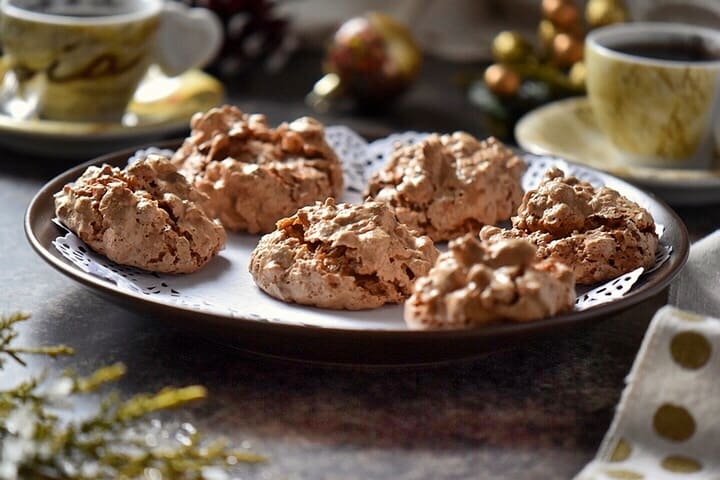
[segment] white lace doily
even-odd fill
[[[149,273],[132,267],[121,266],[92,251],[72,233],[68,232],[52,242],[59,252],[81,270],[106,280],[128,295],[142,297],[151,301],[191,310],[262,321],[345,329],[372,329],[395,330],[405,328],[402,318],[402,306],[388,306],[373,310],[356,312],[335,311],[284,303],[267,296],[256,287],[248,271],[249,257],[260,236],[245,234],[229,233],[226,248],[203,269],[190,275],[174,275]],[[327,127],[327,139],[341,158],[345,174],[346,189],[340,201],[359,202],[370,174],[385,164],[395,143],[410,144],[423,139],[427,134],[415,132],[397,134],[369,143],[345,126]],[[579,288],[575,309],[582,310],[618,299],[629,292],[644,272],[641,268],[592,289]],[[556,166],[598,187],[603,184],[602,178],[590,170],[549,157],[526,155],[527,170],[522,180],[523,189],[534,188],[549,167]],[[672,249],[662,244],[653,267],[648,272],[657,268],[669,258]],[[140,158],[150,153],[169,153],[156,148],[137,152],[129,160]]]

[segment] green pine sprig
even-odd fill
[[[72,409],[73,401],[83,395],[97,392],[107,384],[119,380],[127,372],[124,365],[117,364],[101,368],[85,378],[69,372],[52,381],[38,376],[24,379],[11,389],[0,391],[0,479],[70,480],[131,479],[223,480],[230,478],[229,472],[240,463],[252,464],[265,461],[261,456],[245,451],[234,451],[224,438],[207,440],[189,423],[174,425],[150,419],[153,414],[181,407],[205,398],[207,393],[204,387],[197,385],[180,388],[165,388],[154,394],[140,394],[123,401],[115,392],[105,395],[99,405],[97,413],[78,421],[63,421],[57,413],[64,409]],[[13,346],[18,334],[15,325],[30,318],[27,314],[17,313],[0,317],[0,371],[9,358],[23,364],[22,355],[44,355],[52,357],[73,354],[73,350],[66,346],[31,348]]]
[[[20,312],[18,312],[7,315],[0,316],[0,369],[2,369],[7,356],[25,366],[25,362],[19,357],[23,354],[36,354],[49,356],[54,358],[62,355],[71,355],[75,352],[73,349],[64,345],[49,347],[14,347],[12,344],[18,335],[18,333],[14,327],[18,323],[29,319],[30,315]]]

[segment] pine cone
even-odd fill
[[[208,8],[216,13],[223,25],[225,40],[218,56],[208,68],[220,75],[227,76],[240,75],[261,65],[271,71],[277,70],[282,67],[297,43],[295,38],[288,34],[289,20],[276,16],[275,2],[264,0],[179,0],[190,6]]]

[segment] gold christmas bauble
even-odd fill
[[[556,28],[550,20],[544,19],[539,22],[538,28],[538,36],[540,44],[545,52],[550,51],[552,47],[552,43],[555,36],[558,33]]]
[[[582,40],[565,33],[560,33],[553,38],[552,51],[552,60],[554,64],[560,67],[568,67],[582,60],[584,55],[584,48]]]
[[[363,15],[349,19],[337,30],[327,52],[323,66],[326,74],[316,85],[313,92],[318,101],[311,99],[311,103],[315,104],[341,92],[367,105],[383,105],[405,91],[414,81],[418,75],[422,59],[421,53],[407,26],[380,12],[368,12]]]
[[[511,69],[504,65],[494,64],[489,67],[485,70],[484,77],[485,83],[489,90],[496,95],[506,97],[515,95],[519,88],[521,80],[519,76]]]
[[[592,27],[597,27],[617,23],[621,23],[628,20],[628,13],[622,0],[589,0],[586,6],[585,13],[585,17],[588,24]]]
[[[566,0],[543,0],[542,9],[544,17],[548,19],[557,27],[561,30],[569,30],[574,28],[579,24],[580,14],[577,7],[573,2]]]
[[[494,38],[492,45],[492,52],[494,60],[501,63],[518,63],[527,60],[532,54],[532,47],[528,41],[519,33],[514,31],[503,31]]]
[[[586,68],[584,62],[580,61],[574,64],[571,68],[568,75],[569,80],[573,87],[580,89],[580,88],[584,88],[586,79]]]
[[[545,18],[550,18],[551,14],[558,8],[563,4],[568,3],[573,0],[542,0],[541,6],[542,10],[542,13]]]

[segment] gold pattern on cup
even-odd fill
[[[656,157],[680,161],[694,154],[706,132],[712,105],[718,74],[708,69],[668,67],[638,64],[607,56],[588,47],[587,52],[587,77],[589,98],[598,124],[614,144],[623,151],[639,156]]]
[[[151,62],[152,43],[159,24],[157,16],[125,23],[88,25],[84,24],[53,24],[5,15],[0,25],[3,45],[9,70],[14,72],[20,83],[20,92],[36,89],[39,97],[38,115],[43,118],[61,120],[82,120],[115,121],[119,120]]]

